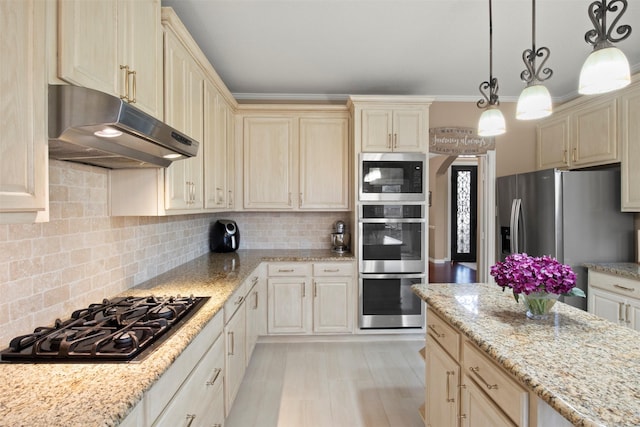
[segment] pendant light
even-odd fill
[[[498,93],[498,82],[497,78],[493,77],[492,58],[492,1],[489,0],[489,57],[490,73],[489,80],[481,83],[479,87],[480,93],[484,96],[477,103],[477,107],[485,110],[480,117],[478,127],[478,136],[494,136],[506,133],[505,119],[502,113],[498,108],[499,104]]]
[[[524,51],[522,56],[526,69],[520,74],[521,80],[527,84],[526,88],[522,91],[518,100],[516,111],[516,118],[520,120],[533,120],[549,116],[552,112],[552,100],[549,92],[542,82],[548,79],[552,76],[553,72],[550,68],[543,68],[550,55],[550,50],[546,47],[541,47],[536,50],[535,38],[536,10],[535,6],[536,2],[532,0],[532,48]],[[536,69],[536,58],[542,58],[540,65]]]
[[[631,80],[629,63],[623,52],[611,44],[625,39],[631,34],[631,25],[621,25],[615,31],[620,37],[611,36],[615,26],[627,9],[627,0],[613,0],[609,2],[605,0],[597,0],[589,5],[588,14],[595,28],[585,33],[585,41],[594,46],[594,50],[586,60],[581,70],[578,90],[580,94],[599,94],[616,90],[628,85]],[[607,12],[617,13],[611,25],[607,30],[606,16]]]

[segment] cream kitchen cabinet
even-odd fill
[[[207,80],[204,84],[204,122],[203,149],[204,162],[206,166],[204,172],[204,208],[209,209],[228,209],[230,202],[230,190],[227,164],[230,164],[228,152],[232,123],[231,109],[224,98],[211,82]]]
[[[266,299],[267,295],[266,286],[266,274],[261,265],[252,276],[250,280],[249,290],[246,296],[246,340],[245,365],[248,366],[259,336],[266,335],[266,316],[267,312]]]
[[[596,98],[581,98],[574,102],[561,106],[550,118],[542,120],[538,126],[537,135],[537,169],[545,169],[555,167],[572,169],[616,163],[621,159],[618,147],[618,100],[613,94]]]
[[[225,364],[226,368],[225,377],[225,415],[228,415],[230,411],[241,384],[244,374],[246,366],[246,305],[244,302],[244,296],[238,296],[238,307],[227,322],[224,329],[226,342],[225,347]],[[227,311],[225,306],[225,313]]]
[[[625,89],[620,98],[621,118],[620,122],[621,130],[621,184],[622,192],[621,199],[622,211],[627,211],[640,212],[640,170],[640,131],[640,79],[631,86]]]
[[[588,284],[587,303],[589,312],[609,320],[620,325],[629,327],[636,330],[640,331],[640,281],[635,280],[611,274],[607,274],[588,269]]]
[[[432,427],[463,426],[468,427],[501,426],[520,427],[529,426],[529,392],[472,344],[464,339],[461,333],[437,315],[428,306],[427,319],[426,356],[426,390],[425,413],[426,425]]]
[[[225,414],[222,400],[224,396],[222,388],[224,383],[224,349],[225,339],[221,336],[223,329],[223,313],[219,312],[209,322],[151,388],[134,410],[133,414],[141,418],[136,412],[141,405],[144,409],[144,426],[164,426],[188,425],[189,421],[194,425],[203,425],[203,419],[212,424],[223,426]]]
[[[44,221],[48,220],[48,151],[46,109],[47,92],[46,77],[45,32],[45,3],[38,0],[0,1],[0,23],[3,30],[2,45],[0,52],[0,73],[3,77],[0,87],[0,108],[3,113],[0,136],[0,223]]]
[[[313,281],[313,333],[349,333],[353,332],[354,302],[354,263],[344,262],[333,263],[328,262],[324,263],[313,263],[312,267]]]
[[[160,25],[160,0],[102,0],[96,1],[67,0],[58,2],[58,77],[69,83],[99,90],[117,96],[135,105],[142,110],[155,117],[162,118],[162,33]]]
[[[302,106],[300,111],[289,110],[282,112],[267,114],[255,111],[242,115],[242,137],[244,152],[243,173],[244,209],[251,210],[327,210],[336,211],[349,209],[349,187],[351,174],[349,164],[349,121],[346,111],[308,111],[302,111]]]
[[[349,262],[299,263],[269,263],[267,269],[267,311],[268,315],[267,328],[268,334],[300,334],[351,333],[353,322],[354,291],[353,280],[354,264]]]
[[[359,151],[366,152],[387,152],[391,151],[404,152],[428,152],[429,108],[433,98],[419,97],[351,96],[348,103],[354,118],[354,125],[355,143]]]

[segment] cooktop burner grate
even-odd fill
[[[62,321],[58,318],[53,326],[36,328],[33,333],[16,337],[11,340],[9,347],[1,352],[0,356],[3,361],[22,362],[120,362],[141,360],[154,350],[184,323],[207,301],[210,297],[178,297],[165,297],[148,296],[142,297],[124,297],[107,300],[73,312],[68,320]]]

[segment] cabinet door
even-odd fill
[[[640,331],[640,301],[633,299],[629,299],[625,307],[626,312],[625,313],[625,317],[626,325],[631,328],[635,330]]]
[[[260,280],[258,276],[253,276],[251,288],[246,297],[246,341],[245,364],[248,366],[260,332],[260,326],[265,323],[261,316],[264,312],[262,308],[266,301],[259,283]]]
[[[300,184],[299,205],[301,209],[345,210],[349,209],[349,185],[350,181],[349,154],[348,118],[301,118],[299,123],[300,137],[299,145],[300,157]]]
[[[426,373],[426,412],[427,426],[436,427],[453,427],[458,425],[459,397],[458,388],[460,376],[460,368],[458,364],[440,348],[438,344],[431,340],[427,340]]]
[[[246,325],[246,305],[244,302],[225,326],[226,347],[225,396],[226,394],[225,409],[225,416],[229,414],[234,400],[241,384],[245,371]]]
[[[138,108],[157,118],[162,119],[163,115],[162,94],[163,72],[162,65],[162,27],[160,23],[160,0],[118,0],[118,30],[120,42],[118,48],[121,62],[129,66],[131,72],[136,74],[128,76],[129,92],[130,101]]]
[[[91,88],[117,96],[125,96],[119,89],[119,79],[124,80],[123,75],[119,68],[121,64],[118,55],[118,2],[111,0],[97,0],[93,1],[77,0],[58,1],[58,77],[72,84]]]
[[[640,84],[633,89],[626,91],[621,98],[621,154],[621,181],[622,193],[621,202],[623,211],[629,211],[640,212],[640,206],[640,166],[640,128]]]
[[[268,334],[289,333],[306,333],[310,330],[309,323],[309,309],[307,301],[306,282],[306,278],[294,278],[281,277],[277,278],[269,278],[267,283],[268,315]]]
[[[572,129],[571,140],[572,144],[571,159],[572,167],[597,165],[615,162],[618,158],[617,135],[617,98],[590,103],[572,113]]]
[[[413,109],[394,109],[393,114],[392,151],[407,152],[425,152],[427,148],[426,114],[423,110]]]
[[[625,319],[624,317],[625,313],[625,298],[614,293],[599,289],[600,288],[589,287],[588,292],[588,310],[589,312],[618,324],[623,324]]]
[[[313,331],[319,333],[346,333],[351,332],[352,306],[351,292],[353,288],[353,280],[349,277],[338,277],[334,278],[325,277],[321,278],[315,278],[313,284],[314,301],[313,314]]]
[[[165,31],[165,96],[166,102],[165,119],[167,123],[198,141],[202,144],[203,122],[203,74],[186,49],[171,31]],[[198,151],[198,155],[192,158],[174,162],[165,170],[165,209],[201,209],[203,205],[203,150],[201,146]]]
[[[393,114],[391,110],[385,109],[364,109],[362,112],[362,151],[375,152],[381,152],[392,151]]]
[[[244,122],[244,207],[248,209],[293,209],[294,199],[297,195],[296,187],[294,183],[297,179],[297,171],[294,166],[293,160],[296,156],[295,126],[293,117],[245,117]]]
[[[0,43],[0,74],[2,78],[0,85],[0,111],[4,112],[0,126],[0,197],[0,212],[10,212],[1,218],[0,222],[13,221],[33,220],[34,216],[8,218],[19,212],[33,212],[45,210],[47,206],[48,184],[48,150],[46,130],[46,106],[47,92],[45,66],[45,3],[38,0],[20,1],[0,1],[0,23],[3,33]]]
[[[212,209],[223,209],[227,207],[227,166],[228,162],[227,153],[227,114],[228,106],[217,90],[207,79],[204,88],[204,127],[203,150],[205,169],[205,208]]]
[[[488,398],[482,390],[469,377],[465,375],[461,395],[461,400],[462,406],[461,410],[462,416],[462,427],[517,427],[500,409],[492,400]]]
[[[569,165],[569,114],[557,113],[552,118],[541,121],[537,128],[537,168],[540,170],[551,168],[567,168]]]

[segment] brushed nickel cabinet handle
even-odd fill
[[[446,371],[447,378],[446,381],[446,401],[452,403],[450,402],[455,402],[455,398],[450,398],[450,377],[455,375],[455,371]]]
[[[433,325],[429,325],[428,327],[433,333],[437,338],[444,338],[445,336],[445,334],[443,333],[438,333],[438,332]]]
[[[325,269],[322,271],[329,273],[333,273],[338,272],[341,270],[337,269]]]
[[[213,378],[206,382],[206,386],[210,386],[214,385],[219,376],[222,371],[222,369],[220,368],[215,368],[213,374]]]
[[[572,161],[575,162],[577,158],[577,148],[574,147],[572,151]]]
[[[626,324],[630,324],[631,323],[629,319],[630,319],[630,312],[629,314],[630,308],[630,304],[626,304],[625,309],[625,322]]]
[[[391,134],[389,133],[388,135],[387,148],[391,149],[392,147],[391,138]]]
[[[187,414],[186,416],[186,420],[188,421],[185,427],[190,427],[195,419],[196,417],[196,415],[194,414]]]
[[[619,322],[623,322],[625,320],[623,316],[623,310],[624,304],[625,303],[621,302],[619,304]]]
[[[563,150],[563,152],[562,163],[565,164],[567,163],[567,150]]]
[[[614,288],[629,292],[633,292],[635,289],[623,286],[618,284],[614,284],[613,286]]]
[[[135,70],[130,72],[129,72],[132,76],[133,77],[132,82],[132,96],[129,100],[130,103],[136,103],[136,94],[137,78],[137,74]]]
[[[470,370],[483,382],[487,389],[492,390],[498,389],[498,385],[496,384],[490,384],[479,374],[480,368],[478,367],[470,367]]]
[[[302,206],[304,202],[303,201],[303,194],[301,191],[299,194],[299,205]]]
[[[258,301],[259,303],[258,292],[256,291],[253,292],[254,302],[253,309],[256,310],[258,309]]]
[[[238,305],[242,304],[242,303],[244,300],[244,296],[239,296],[234,303],[234,305]]]
[[[233,206],[232,191],[230,189],[228,192],[229,198],[228,203],[228,207],[230,208],[234,207]]]
[[[233,331],[229,331],[228,334],[230,344],[230,348],[227,354],[230,355],[234,355],[235,340],[234,339],[234,333]]]
[[[292,195],[290,191],[288,194],[288,206],[292,206]]]
[[[304,283],[301,283],[302,289],[302,297],[303,299],[306,295],[306,282],[302,282]]]
[[[397,133],[394,133],[393,140],[393,148],[397,148]]]
[[[314,280],[312,284],[313,288],[313,297],[316,298],[317,296],[317,284]]]
[[[123,75],[124,79],[124,95],[120,95],[120,99],[122,99],[128,101],[129,89],[129,66],[127,65],[120,65],[120,70],[124,71]]]
[[[252,286],[256,284],[257,283],[259,278],[258,276],[254,276],[252,279]]]
[[[294,272],[294,269],[278,269],[278,272],[283,273],[287,273]]]

